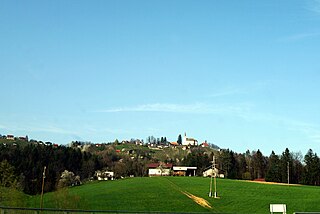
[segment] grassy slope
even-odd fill
[[[173,189],[170,183],[167,179],[159,178],[133,178],[135,179],[130,179],[102,182],[96,182],[78,187],[70,188],[69,192],[59,193],[49,193],[45,195],[44,207],[57,207],[57,198],[65,199],[74,201],[67,208],[76,208],[100,210],[118,210],[141,211],[148,211],[195,212],[203,212],[207,210],[194,203],[186,196],[182,194],[177,190]],[[32,199],[30,206],[37,205],[39,200],[38,196]],[[80,199],[75,197],[80,195]]]
[[[154,178],[138,178],[94,183],[72,188],[66,191],[45,194],[44,207],[57,207],[91,209],[143,211],[189,212],[213,212],[236,213],[269,213],[269,203],[283,203],[287,204],[288,213],[292,213],[295,211],[320,211],[320,188],[308,186],[285,186],[253,183],[241,181],[227,180],[218,180],[218,195],[222,198],[218,199],[208,198],[209,182],[210,178],[188,177],[158,177]],[[209,210],[198,205],[180,191],[186,191],[209,201],[213,208]],[[38,207],[40,197],[36,196],[29,202],[29,206]]]
[[[320,211],[320,187],[304,186],[291,186],[275,185],[254,183],[243,181],[225,180],[218,180],[217,184],[218,190],[218,195],[222,198],[218,199],[211,199],[212,204],[216,211],[220,212],[243,213],[269,213],[269,204],[276,203],[280,203],[287,204],[288,213],[291,213],[299,211]],[[196,195],[207,197],[201,192],[205,192],[209,185],[209,179],[201,178],[189,178],[195,181],[190,181],[190,184],[180,181],[179,185]],[[206,188],[204,188],[203,183],[206,183]]]

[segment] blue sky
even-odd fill
[[[273,150],[279,154],[287,147],[292,151],[306,153],[309,148],[320,153],[320,60],[320,0],[219,1],[215,0],[201,1],[178,0],[144,1],[119,0],[69,1],[62,0],[52,1],[31,1],[0,0],[0,71],[1,77],[0,134],[26,135],[34,139],[64,144],[77,140],[91,141],[97,143],[134,138],[145,139],[150,135],[157,137],[165,136],[171,141],[176,141],[179,134],[186,133],[202,142],[206,140],[237,152],[260,149],[267,156]]]

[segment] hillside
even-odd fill
[[[208,195],[210,179],[197,177],[147,177],[143,178],[135,178],[105,182],[96,182],[58,192],[48,193],[44,195],[44,207],[76,208],[89,209],[109,210],[146,211],[179,212],[195,212],[238,213],[269,213],[269,204],[274,203],[282,203],[287,204],[288,213],[292,213],[296,211],[320,211],[320,205],[318,197],[320,194],[320,188],[309,186],[295,186],[275,185],[223,179],[218,179],[218,195],[222,198],[218,199],[209,198]],[[28,203],[30,207],[37,207],[39,203],[39,196],[34,196]],[[195,202],[195,199],[207,201],[209,206],[201,206]]]
[[[0,141],[0,162],[3,162],[7,168],[11,169],[12,178],[10,182],[19,184],[24,193],[35,195],[41,193],[43,171],[46,166],[46,180],[44,188],[44,192],[48,192],[55,191],[59,185],[72,186],[74,182],[60,182],[62,174],[65,170],[76,176],[80,180],[84,182],[98,178],[97,173],[104,171],[112,171],[115,179],[130,177],[143,177],[148,176],[150,163],[169,163],[175,166],[187,166],[196,167],[196,175],[201,176],[204,170],[210,166],[214,154],[216,165],[220,172],[225,178],[232,179],[254,180],[257,179],[281,183],[288,183],[314,185],[320,185],[319,157],[311,150],[305,155],[303,160],[287,149],[280,155],[276,155],[273,151],[269,157],[264,156],[259,150],[245,153],[236,153],[229,149],[225,149],[218,151],[210,147],[190,146],[159,146],[137,145],[131,142],[119,143],[97,144],[90,144],[79,142],[74,142],[68,146],[57,146],[48,142],[44,143],[38,142],[23,142],[17,143],[13,140],[9,141],[4,139],[5,143]]]
[[[31,196],[28,195],[15,189],[9,188],[0,187],[0,205],[2,206],[19,207],[23,207],[27,206],[27,203],[30,198],[31,200]]]
[[[31,142],[27,142],[23,140],[18,139],[10,140],[4,138],[0,138],[0,146],[1,144],[4,145],[16,145],[25,146],[29,144]]]

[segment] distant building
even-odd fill
[[[202,147],[209,147],[209,143],[208,145],[207,141],[206,141],[202,143],[201,146]]]
[[[182,140],[182,145],[185,146],[190,146],[188,145],[192,146],[196,146],[198,145],[198,141],[196,139],[189,137],[186,136],[186,132]]]
[[[215,170],[210,167],[206,169],[203,173],[203,177],[208,177],[215,176],[220,178],[224,178],[225,177],[223,173],[222,172],[218,172],[220,171],[216,168]]]
[[[173,175],[176,176],[196,176],[196,173],[197,167],[193,167],[179,166],[173,166]]]
[[[95,172],[95,176],[96,176],[98,180],[114,180],[114,172],[110,171],[101,171],[99,170]]]
[[[143,140],[137,139],[133,139],[133,137],[130,141],[126,140],[124,140],[120,143],[123,144],[128,144],[143,145],[144,144]]]
[[[52,142],[45,142],[44,145],[47,146],[52,146]]]
[[[171,170],[173,165],[169,163],[170,164],[160,163],[152,163],[147,165],[148,169],[148,175],[151,176],[169,176],[171,174]]]
[[[15,140],[15,139],[14,135],[7,135],[6,139],[9,140]]]
[[[175,147],[179,146],[180,145],[176,142],[170,142],[170,146]]]
[[[19,137],[19,140],[28,142],[28,136],[24,136],[26,137]]]

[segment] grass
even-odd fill
[[[289,213],[300,211],[320,211],[320,201],[320,187],[304,186],[294,186],[274,185],[231,180],[225,180],[218,180],[218,195],[221,199],[214,199],[212,202],[213,207],[219,212],[238,213],[269,213],[269,204],[275,203],[286,204]],[[202,189],[190,187],[190,192],[197,194],[201,194]],[[197,182],[201,185],[201,179],[194,181]],[[184,186],[187,188],[188,184]]]
[[[75,187],[60,191],[45,194],[44,199],[44,207],[59,208],[73,208],[84,209],[105,210],[150,211],[173,212],[206,212],[229,213],[269,213],[269,204],[276,203],[281,203],[286,204],[288,213],[298,212],[311,212],[320,211],[320,187],[306,186],[292,186],[264,184],[224,179],[218,179],[217,183],[219,200],[208,197],[210,179],[197,177],[157,177],[149,178],[145,178],[133,178],[121,180],[90,183],[79,187]],[[207,200],[213,208],[211,209],[202,207],[186,196],[183,192],[187,192]],[[40,196],[34,196],[29,199],[28,206],[33,207],[39,207]]]
[[[32,197],[21,192],[15,189],[9,188],[0,187],[0,204],[1,206],[20,207],[24,207],[27,205],[27,201],[32,198]]]
[[[45,194],[44,201],[44,207],[57,208],[57,202],[61,197],[62,201],[68,200],[73,201],[70,206],[63,208],[75,208],[101,210],[146,211],[183,212],[203,212],[207,210],[194,203],[189,203],[190,199],[178,191],[179,190],[172,189],[171,183],[166,178],[133,178],[131,179],[101,182],[96,182],[78,187],[69,188],[67,192],[65,189],[62,193],[57,192]],[[29,204],[32,206],[39,204],[39,196],[33,197]],[[75,197],[79,195],[79,199]]]

